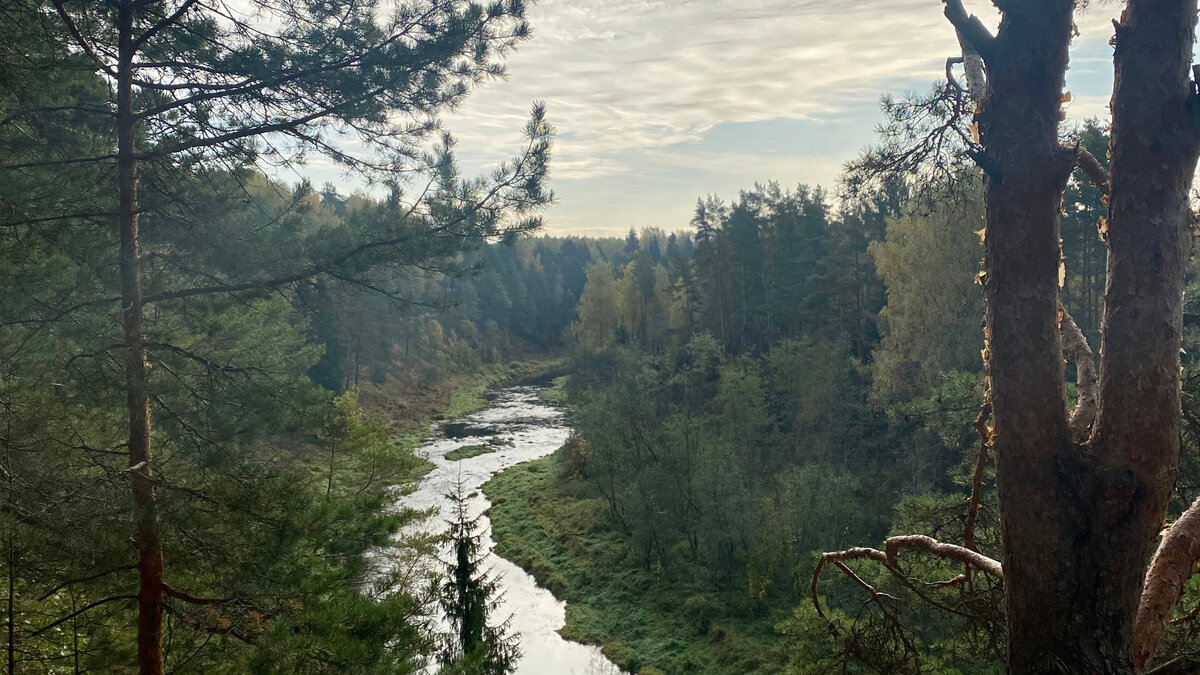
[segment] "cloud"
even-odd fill
[[[734,179],[775,170],[784,182],[816,174],[802,163],[830,172],[811,182],[832,183],[842,162],[872,140],[875,104],[882,93],[924,89],[943,75],[945,59],[956,51],[955,38],[935,0],[763,0],[754,3],[717,0],[543,0],[528,11],[535,33],[509,60],[507,79],[483,86],[446,124],[459,139],[464,168],[480,172],[520,148],[520,132],[532,100],[546,100],[550,119],[561,133],[553,151],[552,180],[561,197],[549,220],[567,228],[612,229],[612,219],[627,215],[632,224],[649,225],[663,209],[648,209],[638,218],[635,210],[601,208],[624,199],[621,190],[640,195],[647,185],[695,183],[684,211],[707,184],[727,185]],[[1081,84],[1070,113],[1091,115],[1103,110],[1097,99],[1111,82],[1111,52],[1106,43],[1118,5],[1096,1],[1076,18],[1081,36],[1074,41],[1079,60],[1070,77]],[[783,161],[761,146],[771,143],[757,126],[781,120],[813,123],[780,141],[791,158]],[[993,26],[999,15],[984,0],[968,0],[968,9]],[[759,136],[747,139],[747,152],[736,151],[738,129]],[[613,193],[594,199],[582,197],[584,190]]]

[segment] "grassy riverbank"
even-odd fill
[[[773,626],[785,616],[769,613],[748,619],[731,611],[722,598],[714,596],[708,588],[687,580],[683,570],[670,575],[661,570],[645,569],[626,536],[609,524],[606,504],[589,484],[577,478],[560,479],[558,454],[513,467],[497,475],[482,488],[493,505],[489,512],[497,553],[524,568],[543,586],[568,603],[563,637],[582,642],[601,645],[605,654],[622,668],[647,675],[661,673],[739,674],[776,672],[781,660],[776,651],[778,639]]]
[[[563,361],[557,358],[542,358],[490,366],[477,373],[456,374],[432,384],[421,386],[411,382],[389,381],[382,384],[365,384],[360,389],[359,399],[363,407],[386,420],[393,431],[392,442],[401,452],[412,453],[426,439],[431,424],[437,420],[454,420],[487,407],[486,392],[497,388],[530,382],[548,381],[562,371]],[[418,457],[419,464],[402,478],[406,481],[418,480],[433,468],[433,463]]]

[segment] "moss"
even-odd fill
[[[490,445],[483,444],[477,445],[466,445],[446,453],[443,457],[449,461],[457,461],[477,456],[496,452],[496,448]]]

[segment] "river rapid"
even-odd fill
[[[472,495],[468,502],[471,515],[482,515],[490,505],[480,488],[493,475],[509,467],[548,455],[561,446],[570,434],[563,412],[540,402],[537,387],[513,387],[498,391],[488,408],[459,420],[459,427],[474,435],[462,438],[433,440],[416,451],[435,465],[414,491],[400,498],[397,505],[420,510],[436,508],[440,511],[416,526],[427,531],[443,531],[451,503],[445,497],[461,480],[464,494]],[[511,617],[510,630],[519,635],[522,655],[515,672],[519,675],[616,675],[622,672],[595,647],[565,640],[557,632],[564,624],[565,606],[548,591],[537,586],[534,579],[517,566],[491,552],[494,544],[490,536],[490,521],[483,515],[480,521],[484,533],[484,548],[489,551],[482,567],[488,568],[504,593],[499,610],[489,617],[493,623]],[[463,446],[487,443],[493,436],[510,445],[498,445],[496,451],[457,461],[446,461],[444,454]]]

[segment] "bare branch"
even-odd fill
[[[886,539],[884,548],[887,560],[894,565],[898,554],[901,550],[910,550],[926,552],[939,557],[969,565],[1003,580],[1003,571],[1001,563],[976,551],[960,546],[945,543],[924,535],[904,535]]]
[[[870,559],[888,566],[886,554],[879,550],[862,547],[855,547],[848,550],[823,553],[820,557],[813,573],[810,584],[811,599],[819,616],[824,616],[818,597],[818,581],[824,566],[828,563],[834,563],[841,569],[846,570],[842,562],[846,560],[863,559]]]
[[[1200,559],[1200,499],[1197,499],[1165,533],[1152,560],[1143,589],[1136,619],[1134,639],[1134,659],[1138,672],[1143,672],[1157,650],[1173,607],[1178,603],[1193,572],[1194,566]]]
[[[951,57],[947,58],[945,68],[945,75],[948,83],[961,92],[966,92],[966,89],[958,82],[953,73],[953,66],[964,63],[963,57],[960,56],[956,57]]]
[[[93,61],[98,69],[115,78],[116,72],[108,65],[99,58],[96,52],[81,33],[76,24],[67,11],[61,0],[54,0],[53,4],[59,16],[63,21],[72,37],[78,45]]]
[[[824,616],[820,607],[817,590],[819,577],[825,565],[831,563],[846,571],[842,563],[848,560],[869,559],[880,563],[895,573],[898,555],[901,550],[911,550],[925,552],[938,557],[962,563],[979,569],[998,578],[1003,579],[1002,563],[975,551],[959,546],[945,543],[924,535],[905,535],[888,538],[884,543],[884,550],[861,547],[857,547],[841,551],[823,553],[818,560],[810,582],[810,591],[811,599],[819,615]],[[956,579],[947,583],[957,583]],[[859,579],[859,585],[863,585]]]
[[[62,589],[76,584],[94,580],[116,572],[125,571],[136,569],[136,565],[123,565],[79,578],[68,580],[61,583],[49,589],[36,599],[40,602],[44,601]],[[113,453],[123,455],[127,453]]]
[[[1100,163],[1097,158],[1081,145],[1076,147],[1076,165],[1089,179],[1092,184],[1104,195],[1109,195],[1111,184],[1110,174]]]
[[[30,633],[29,637],[35,637],[55,627],[87,612],[94,608],[111,602],[125,600],[136,600],[139,596],[130,594],[125,594],[110,597],[95,601],[86,605],[78,610],[60,618]]]
[[[1077,401],[1069,421],[1069,427],[1075,442],[1084,442],[1090,435],[1092,426],[1095,420],[1099,403],[1099,384],[1092,350],[1078,325],[1060,303],[1059,310],[1059,322],[1064,358],[1076,363]]]
[[[964,528],[964,542],[967,548],[974,551],[978,550],[974,533],[982,498],[982,485],[987,464],[991,442],[991,431],[988,425],[992,412],[991,394],[987,395],[973,426],[980,438],[980,442],[977,459],[972,481],[972,490],[968,502],[967,516]]]
[[[966,42],[984,59],[988,58],[993,47],[995,39],[976,15],[968,15],[960,0],[944,0],[945,5],[944,14],[959,33],[962,39]]]
[[[187,0],[178,7],[176,11],[156,23],[148,29],[140,36],[135,39],[133,45],[133,50],[138,50],[144,44],[158,33],[176,22],[200,0]]]

